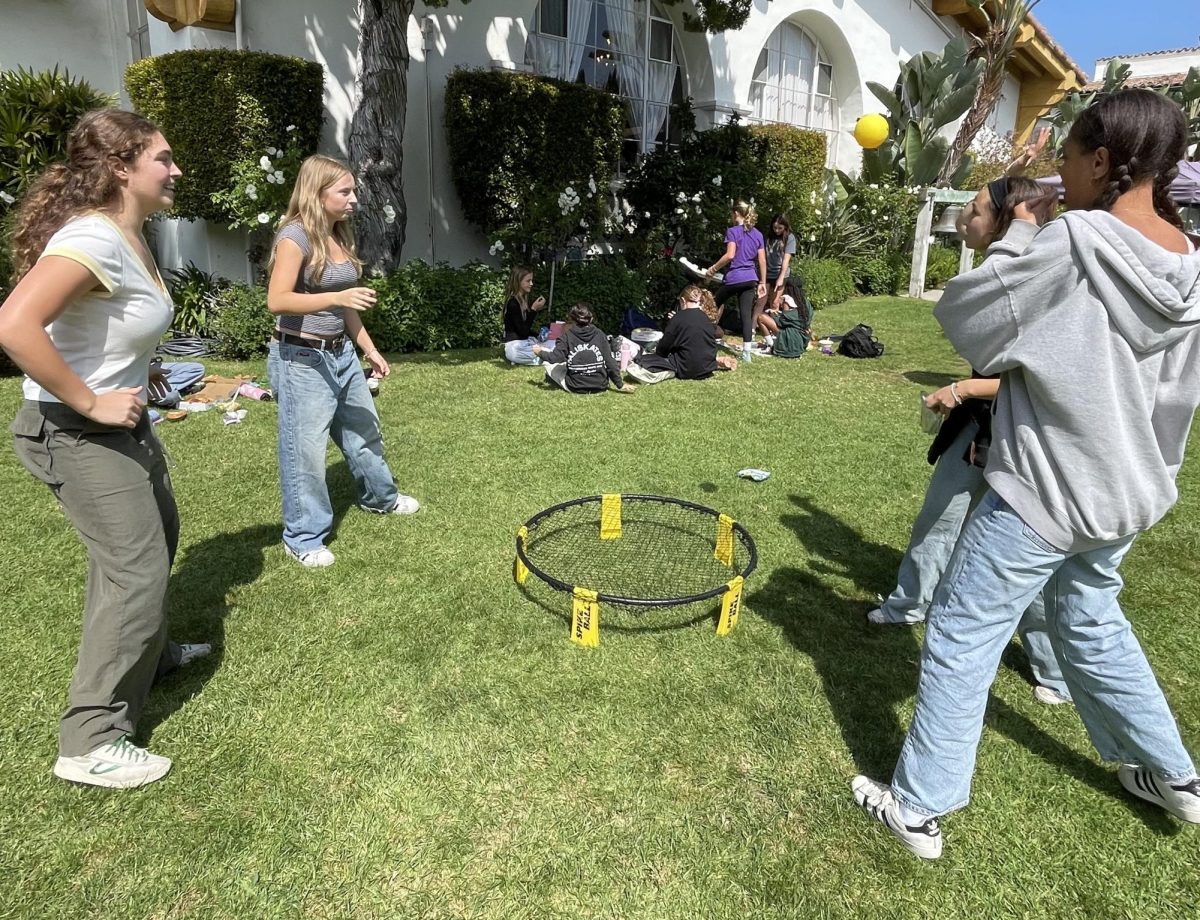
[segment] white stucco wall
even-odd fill
[[[1008,74],[1004,81],[1001,97],[987,122],[988,126],[1003,136],[1015,129],[1020,91],[1020,82],[1014,77]]]
[[[1200,49],[1189,49],[1178,53],[1149,55],[1139,57],[1117,58],[1130,66],[1132,77],[1151,76],[1185,73],[1192,67],[1200,66]],[[1111,58],[1104,58],[1096,61],[1093,80],[1102,80],[1108,63]]]
[[[56,65],[69,71],[72,77],[84,79],[99,91],[116,94],[121,92],[123,72],[132,55],[125,4],[114,0],[5,0],[0,6],[3,24],[0,28],[0,69],[14,69],[18,66],[46,71]]]

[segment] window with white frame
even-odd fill
[[[151,52],[149,38],[149,31],[148,14],[145,4],[145,0],[126,0],[129,29],[128,35],[131,42],[132,60],[137,61],[149,56]]]
[[[627,110],[626,140],[623,149],[622,164],[629,165],[638,155],[677,141],[671,125],[670,106],[684,99],[682,71],[674,26],[654,0],[540,0],[526,47],[526,62],[539,75],[590,85],[625,98]]]
[[[772,33],[758,57],[751,86],[752,121],[781,123],[825,131],[829,135],[830,155],[832,156],[838,128],[838,109],[832,63],[814,36],[795,23],[784,22]]]

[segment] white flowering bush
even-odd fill
[[[231,167],[231,181],[229,187],[212,195],[213,202],[231,215],[229,229],[253,229],[273,227],[286,211],[291,192],[303,155],[295,137],[295,125],[289,125],[282,146],[269,145],[260,153],[238,161]]]

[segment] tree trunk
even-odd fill
[[[407,211],[402,182],[403,146],[407,98],[407,75],[410,57],[407,45],[407,26],[416,0],[359,0],[360,35],[356,86],[357,102],[349,135],[349,155],[356,172],[360,214],[356,224],[359,254],[367,271],[380,274],[396,267],[404,241]]]
[[[939,177],[939,182],[948,182],[955,174],[964,155],[996,106],[1002,91],[1006,70],[1002,61],[999,67],[985,70],[972,105],[961,123]]]

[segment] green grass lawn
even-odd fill
[[[332,570],[304,571],[281,550],[274,406],[251,403],[245,424],[224,429],[216,412],[161,426],[181,510],[183,538],[170,589],[174,637],[215,642],[215,654],[170,678],[152,694],[140,739],[176,762],[167,780],[133,793],[74,788],[51,777],[58,723],[75,658],[86,563],[81,546],[47,491],[0,450],[0,627],[4,652],[0,683],[0,917],[446,918],[1195,917],[1200,833],[1127,796],[1093,751],[1073,709],[1033,702],[1023,653],[1013,645],[993,689],[971,807],[945,821],[946,856],[921,864],[856,809],[848,789],[856,771],[889,777],[912,707],[922,630],[868,629],[863,614],[892,582],[929,475],[916,396],[965,372],[923,303],[890,298],[855,301],[817,314],[821,333],[869,322],[888,347],[885,358],[859,362],[812,353],[797,361],[764,359],[707,382],[645,386],[632,396],[573,397],[541,385],[539,369],[507,367],[490,351],[399,358],[379,399],[390,463],[401,487],[425,506],[413,519],[359,513],[344,463],[331,452],[329,480],[338,516]],[[599,649],[568,643],[569,604],[547,591],[525,596],[511,581],[514,532],[533,513],[560,500],[607,491],[654,492],[698,501],[732,515],[753,533],[760,555],[737,630],[725,639],[690,612],[603,616]],[[1180,505],[1128,555],[1124,602],[1191,745],[1200,739],[1195,616],[1200,593],[1200,477],[1194,451],[1180,474]],[[0,380],[0,415],[11,418],[20,398],[18,379]],[[762,485],[735,478],[748,465],[773,471]]]

